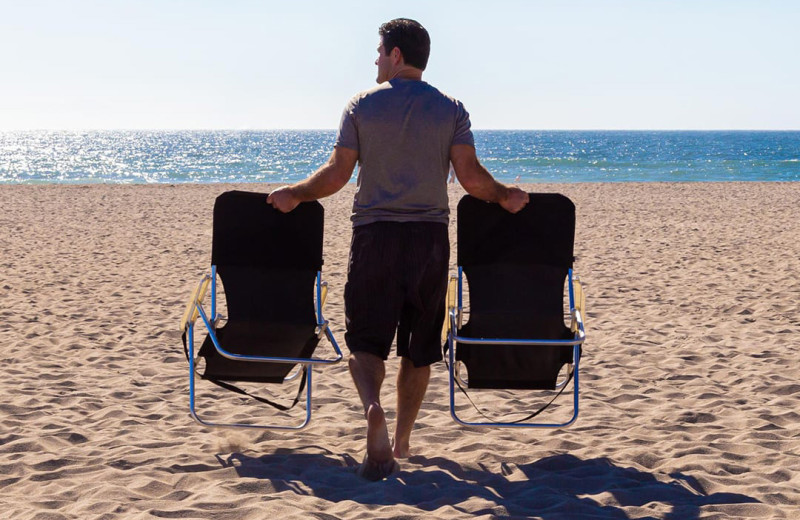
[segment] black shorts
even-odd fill
[[[387,360],[393,340],[397,332],[397,355],[409,358],[416,367],[428,366],[442,359],[441,346],[441,332],[444,319],[450,248],[447,224],[426,222],[378,222],[354,227],[345,293],[346,343],[351,352],[368,352]]]

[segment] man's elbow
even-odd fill
[[[489,202],[499,202],[508,195],[506,186],[498,182],[490,175],[487,172],[485,175],[465,176],[458,180],[467,193],[479,199]]]

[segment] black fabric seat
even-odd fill
[[[292,358],[310,358],[319,342],[314,325],[238,321],[228,323],[216,330],[217,338],[222,347],[231,353],[249,356],[262,356]],[[202,378],[230,382],[249,382],[282,383],[284,379],[296,365],[288,363],[259,363],[231,360],[221,355],[215,348],[211,339],[207,336],[198,355],[206,360],[205,368],[201,374]]]

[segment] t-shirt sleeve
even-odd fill
[[[355,115],[356,104],[354,99],[351,99],[344,108],[341,119],[334,146],[337,147],[342,147],[359,151],[359,143]]]
[[[465,144],[474,147],[474,138],[471,129],[471,124],[469,114],[461,102],[460,101],[456,103],[456,124],[452,145]]]

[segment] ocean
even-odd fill
[[[0,184],[75,184],[98,183],[140,184],[153,183],[168,184],[189,183],[254,182],[290,183],[307,177],[328,158],[335,138],[334,130],[281,130],[243,131],[34,131],[0,132]],[[593,131],[475,130],[477,154],[490,172],[500,181],[525,183],[763,181],[800,181],[800,131]]]

